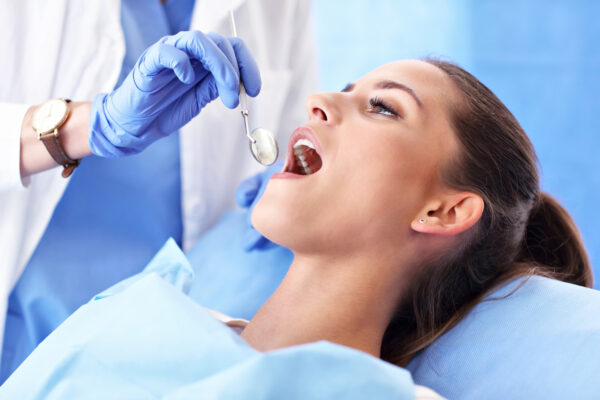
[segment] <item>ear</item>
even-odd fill
[[[484,201],[479,195],[469,192],[452,192],[454,193],[444,194],[443,197],[429,203],[427,205],[411,223],[411,228],[415,231],[422,233],[435,234],[447,236],[455,235],[464,232],[474,225],[480,218],[484,209]]]

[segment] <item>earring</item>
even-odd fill
[[[419,220],[419,224],[420,223],[422,224],[426,222],[426,220],[422,218],[420,218]]]

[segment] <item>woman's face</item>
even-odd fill
[[[369,73],[340,92],[315,94],[306,100],[308,119],[306,126],[297,129],[291,136],[284,172],[273,176],[252,215],[252,224],[267,238],[292,250],[308,254],[331,253],[349,254],[358,251],[396,252],[398,247],[412,232],[410,225],[420,215],[428,200],[443,188],[439,177],[440,166],[455,153],[456,145],[447,116],[448,105],[455,90],[446,74],[432,65],[419,61],[400,61],[385,65]],[[310,141],[318,154],[306,147]]]

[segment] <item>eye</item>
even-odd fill
[[[395,108],[384,101],[384,100],[378,97],[374,97],[369,100],[369,112],[377,114],[385,115],[394,117],[398,117],[399,113],[394,109]]]

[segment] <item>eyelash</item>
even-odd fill
[[[374,97],[369,100],[370,107],[368,111],[378,114],[386,115],[395,117],[399,117],[399,113],[390,105],[382,99],[378,97]],[[378,112],[378,110],[382,110],[385,112]]]

